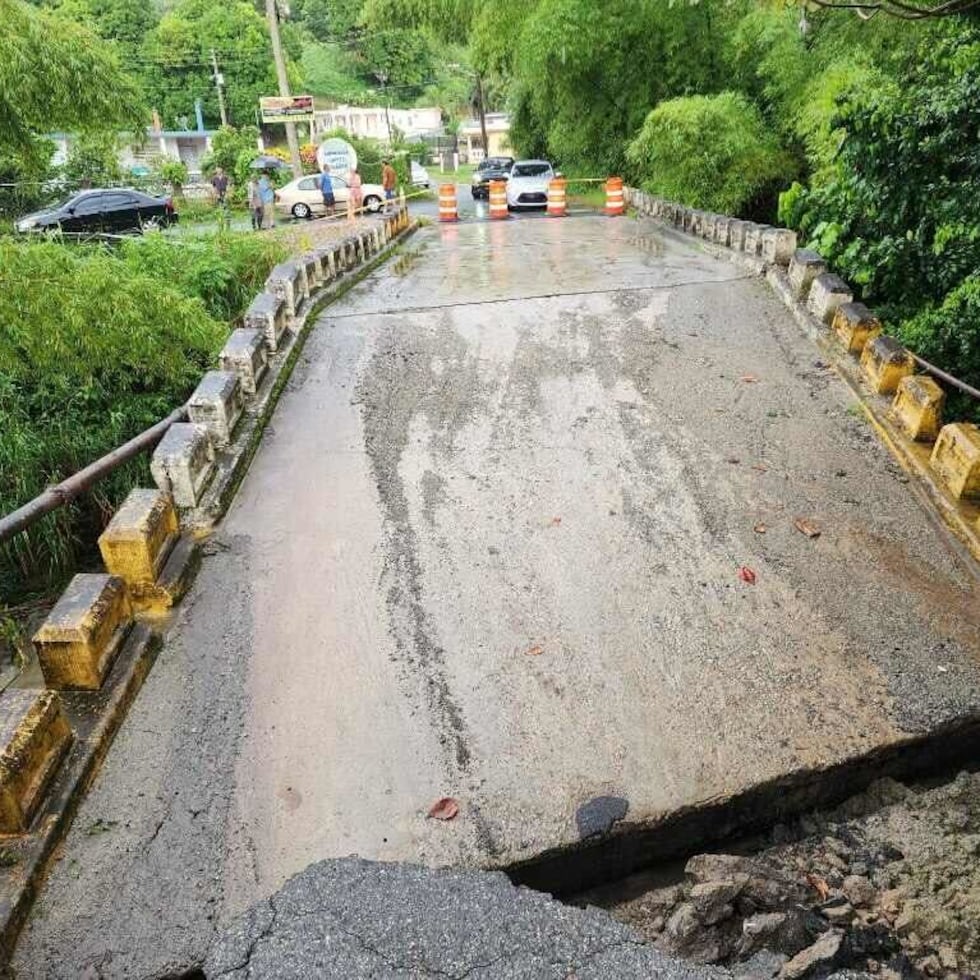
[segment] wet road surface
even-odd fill
[[[431,226],[408,241],[401,254],[320,317],[232,509],[212,540],[194,592],[177,613],[163,651],[82,809],[16,953],[18,976],[154,976],[200,963],[216,929],[314,860],[348,854],[437,865],[502,866],[578,840],[615,820],[642,823],[803,768],[827,766],[977,711],[978,596],[886,451],[851,406],[852,398],[760,279],[647,222],[596,217]],[[428,807],[442,795],[458,798],[461,812],[450,824],[427,819]],[[793,526],[802,516],[822,530],[812,539]]]

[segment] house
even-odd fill
[[[509,116],[505,113],[487,113],[485,118],[489,153],[484,149],[481,125],[478,119],[468,119],[459,128],[459,141],[461,158],[470,163],[478,163],[488,156],[496,156],[509,155],[510,151],[509,135],[510,125]]]
[[[202,169],[202,157],[211,150],[211,141],[215,131],[205,129],[202,118],[198,114],[197,129],[163,130],[155,113],[154,124],[146,130],[145,140],[140,143],[135,142],[131,134],[120,134],[118,154],[119,165],[124,172],[139,174],[149,171],[154,158],[162,157],[183,162],[187,167],[192,180],[200,178]],[[74,134],[56,133],[49,136],[56,146],[51,164],[59,166],[65,163],[73,143],[77,138]]]
[[[440,108],[434,107],[404,109],[394,108],[341,105],[331,109],[316,111],[314,115],[314,138],[321,133],[339,128],[356,137],[385,140],[389,138],[389,121],[392,131],[397,129],[407,140],[415,140],[439,131],[442,125]]]

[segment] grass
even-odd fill
[[[162,418],[185,400],[214,361],[229,332],[271,268],[286,252],[286,246],[274,237],[228,233],[175,241],[156,234],[127,241],[115,250],[101,245],[72,245],[54,241],[0,239],[0,513],[8,513]],[[145,456],[128,463],[70,505],[55,512],[0,547],[0,593],[10,605],[48,591],[94,558],[94,541],[113,510],[133,485],[148,485],[148,462]]]

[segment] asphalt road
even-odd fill
[[[212,540],[193,594],[178,611],[162,654],[79,814],[16,953],[20,977],[159,976],[201,962],[218,929],[313,861],[345,855],[453,867],[503,866],[577,841],[611,816],[641,824],[800,769],[829,766],[973,713],[980,708],[976,587],[914,500],[902,473],[851,405],[852,398],[761,280],[648,222],[586,217],[427,227],[392,262],[322,315],[229,515]],[[433,800],[458,798],[460,815],[448,824],[426,818]],[[819,525],[819,538],[799,533],[797,517]]]

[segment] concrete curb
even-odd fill
[[[930,517],[940,516],[934,524],[975,575],[980,574],[971,557],[980,563],[980,499],[975,495],[980,479],[980,460],[967,458],[960,446],[978,443],[974,428],[954,422],[943,426],[941,420],[922,426],[920,415],[923,410],[942,413],[942,393],[930,396],[933,404],[909,410],[901,401],[906,382],[936,384],[925,375],[913,375],[899,382],[899,393],[894,400],[875,390],[869,380],[876,368],[860,361],[866,344],[881,334],[877,317],[861,303],[854,303],[851,290],[841,278],[826,271],[826,264],[816,252],[797,248],[794,232],[695,210],[662,200],[635,188],[627,188],[627,201],[640,215],[654,218],[679,237],[697,237],[705,250],[765,279],[789,310],[804,333],[817,344],[855,395],[875,431],[903,469],[915,480],[915,495]],[[952,494],[950,486],[973,492],[974,496]],[[925,393],[915,392],[920,399],[931,400]]]

